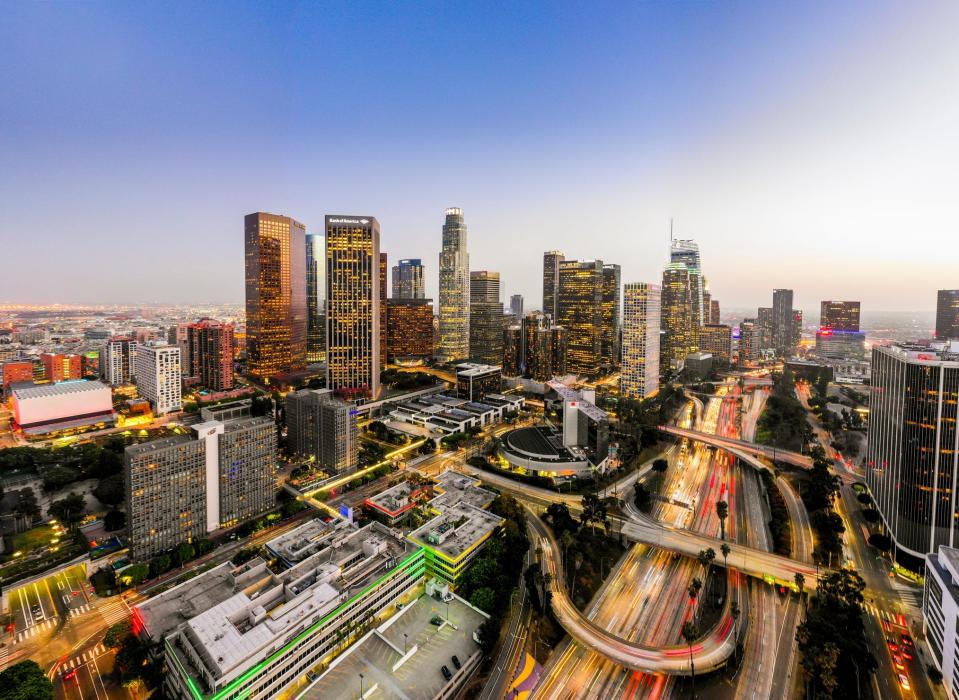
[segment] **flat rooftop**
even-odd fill
[[[492,532],[503,522],[503,518],[464,502],[445,505],[442,513],[409,534],[408,538],[415,543],[426,547],[441,554],[451,561],[457,561]]]
[[[71,380],[52,384],[32,385],[21,388],[14,388],[11,393],[17,401],[58,396],[73,395],[92,391],[109,390],[107,385],[99,381],[83,380]]]
[[[480,486],[480,481],[472,477],[453,470],[447,469],[436,477],[437,484],[433,489],[440,493],[429,502],[431,506],[439,512],[459,502],[463,502],[476,508],[484,509],[496,498],[495,493]]]
[[[440,668],[445,665],[453,673],[457,672],[451,659],[455,654],[463,665],[480,649],[471,636],[487,618],[457,597],[450,602],[448,612],[451,625],[435,626],[429,622],[434,616],[447,617],[447,606],[431,597],[423,595],[388,620],[375,631],[353,645],[322,675],[299,696],[297,700],[322,700],[359,696],[359,673],[363,674],[367,700],[429,700],[447,685]],[[407,650],[417,647],[417,651],[393,672],[393,665],[403,657],[404,643]],[[376,690],[369,692],[376,685]]]
[[[322,550],[332,542],[337,522],[327,523],[318,518],[303,524],[286,533],[268,541],[265,546],[273,554],[279,557],[291,565],[304,559]]]
[[[468,363],[464,363],[456,366],[458,377],[472,377],[483,376],[501,372],[501,367],[499,366]]]
[[[408,481],[403,481],[367,499],[368,503],[379,509],[384,511],[393,516],[397,515],[412,505],[412,498],[419,492],[425,492],[425,488],[415,485]]]
[[[511,431],[502,436],[502,446],[509,452],[545,462],[553,461],[560,462],[575,461],[583,458],[580,454],[572,452],[568,447],[563,445],[561,432],[550,426],[532,426]]]

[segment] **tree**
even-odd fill
[[[40,517],[40,509],[35,494],[31,488],[23,488],[18,493],[18,500],[14,508],[16,514],[20,516],[28,519],[32,522]]]
[[[114,649],[119,649],[125,638],[132,633],[132,628],[129,620],[123,620],[110,626],[107,630],[104,637],[104,644],[107,648]]]
[[[634,491],[634,504],[641,512],[649,512],[652,505],[652,498],[649,492],[642,483],[636,483]]]
[[[728,568],[728,556],[731,552],[731,548],[729,544],[724,541],[720,548],[722,554],[724,558],[724,567]]]
[[[144,563],[139,563],[128,566],[119,575],[122,582],[126,585],[137,585],[143,582],[148,577],[150,569],[148,564]]]
[[[0,700],[52,700],[54,696],[52,683],[37,663],[31,660],[24,660],[0,672]]]
[[[657,472],[664,473],[668,468],[668,461],[662,458],[658,458],[653,462],[652,469]]]
[[[732,601],[730,608],[730,612],[733,620],[734,628],[734,635],[736,642],[737,656],[738,654],[738,620],[741,614],[741,610],[738,602]]]
[[[124,529],[126,525],[126,514],[122,511],[112,510],[107,512],[103,519],[104,527],[107,532],[113,532]]]
[[[490,587],[482,587],[473,592],[470,598],[471,605],[485,612],[491,613],[496,610],[496,594]]]
[[[193,559],[196,555],[194,546],[188,542],[183,542],[175,549],[175,555],[177,562],[181,565]]]
[[[125,497],[124,490],[124,478],[123,474],[114,474],[101,479],[93,491],[93,495],[104,504],[114,506],[123,502]]]
[[[794,578],[795,584],[798,590],[798,594],[803,602],[803,606],[804,610],[806,605],[805,588],[805,576],[800,572],[796,572]]]
[[[729,513],[729,507],[727,502],[721,500],[716,502],[716,513],[721,525],[721,539],[725,540],[726,534],[725,527],[725,523]]]
[[[692,650],[692,644],[699,636],[695,623],[690,620],[685,622],[682,628],[681,634],[683,639],[688,645],[690,664],[690,672],[692,688],[691,696],[695,698],[695,675],[694,662]]]
[[[68,525],[72,528],[82,519],[85,507],[85,503],[84,498],[79,494],[75,493],[72,493],[59,500],[52,502],[48,508],[48,517],[55,518]]]
[[[151,559],[149,563],[149,577],[154,578],[170,570],[172,564],[171,557],[167,554],[159,554]]]
[[[693,619],[695,619],[696,613],[696,604],[699,593],[702,587],[702,583],[699,578],[694,578],[687,589],[690,601],[690,604],[693,608]]]

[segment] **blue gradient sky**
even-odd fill
[[[379,217],[389,258],[422,257],[428,266],[428,292],[434,295],[444,207],[463,206],[470,229],[471,268],[501,270],[504,295],[523,293],[530,308],[540,306],[541,253],[548,248],[622,264],[624,282],[657,280],[665,257],[668,221],[673,216],[676,234],[698,239],[713,292],[727,307],[768,304],[773,286],[794,287],[798,306],[811,309],[823,298],[862,298],[865,309],[931,309],[938,287],[959,287],[959,3],[940,3],[594,3],[342,3],[6,3],[0,23],[0,302],[143,302],[242,301],[243,214],[263,210],[295,216],[311,230],[321,229],[324,213],[367,213]]]

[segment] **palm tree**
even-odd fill
[[[692,644],[698,637],[698,631],[695,624],[691,621],[686,621],[683,626],[681,633],[683,640],[687,643],[689,652],[690,662],[691,681],[692,685],[691,697],[695,699],[695,678],[694,661],[692,651]]]
[[[710,567],[715,558],[715,551],[711,548],[701,551],[698,556],[699,562],[703,565],[704,571],[704,576],[707,588],[707,598],[709,593],[711,577]]]
[[[696,609],[696,604],[699,593],[702,587],[702,583],[698,578],[694,578],[688,588],[688,593],[692,607],[693,605],[693,619],[695,619],[697,610]]]
[[[545,611],[547,604],[547,593],[551,584],[553,580],[552,574],[548,573],[543,573],[541,578],[542,582],[543,594],[543,606]]]
[[[738,650],[739,646],[738,637],[738,618],[740,617],[741,611],[738,602],[733,601],[730,610],[734,625],[734,631],[735,651],[738,657]]]
[[[728,543],[724,542],[720,548],[722,554],[724,558],[724,567],[728,568],[728,556],[731,552],[731,548]]]
[[[721,539],[725,540],[726,533],[725,532],[725,522],[729,512],[729,507],[727,501],[717,501],[715,506],[717,517],[719,518],[721,525]]]
[[[572,579],[572,584],[570,598],[572,600],[575,593],[576,584],[578,572],[582,564],[583,556],[581,552],[577,551],[574,554],[574,565]]]
[[[794,580],[798,590],[798,594],[803,602],[803,607],[805,611],[805,597],[804,592],[805,576],[801,572],[797,572],[794,577]]]

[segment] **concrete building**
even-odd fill
[[[500,276],[499,272],[483,271],[470,271],[470,278],[469,334],[470,340],[470,358],[478,362],[489,364],[500,364],[503,358],[503,330],[505,325],[502,302],[500,300]]]
[[[33,362],[26,360],[10,360],[3,363],[0,372],[0,378],[2,378],[2,388],[5,393],[12,384],[17,384],[27,382],[32,382],[34,374],[34,366]]]
[[[380,346],[379,359],[379,370],[381,373],[386,365],[388,353],[387,347],[388,343],[387,326],[387,304],[388,274],[389,270],[388,263],[388,254],[380,251],[379,268],[379,342]]]
[[[941,545],[956,546],[955,494],[959,488],[959,432],[956,427],[959,398],[959,344],[932,347],[905,344],[896,346],[874,347],[872,353],[872,376],[865,473],[867,483],[900,557],[904,553],[919,561],[905,562],[915,566]]]
[[[347,526],[331,528],[314,553],[281,573],[273,573],[259,557],[239,567],[226,563],[136,606],[135,617],[142,622],[144,636],[161,642],[168,670],[164,684],[170,697],[192,700],[199,698],[247,698],[254,700],[279,697],[306,674],[328,664],[338,652],[395,611],[396,602],[407,601],[421,589],[425,571],[425,550],[383,525],[375,522],[357,530]]]
[[[602,361],[604,266],[601,260],[578,261],[574,260],[564,260],[559,263],[559,280],[556,305],[558,324],[566,329],[567,349],[567,368],[569,372],[585,375],[595,375],[599,373]]]
[[[306,250],[307,338],[307,363],[322,363],[326,361],[326,281],[326,251],[325,234],[309,234],[305,235]]]
[[[773,294],[772,317],[772,343],[778,355],[782,357],[787,357],[793,353],[798,339],[795,334],[795,325],[793,307],[793,289],[774,289]]]
[[[654,395],[659,391],[660,373],[659,361],[660,355],[661,287],[655,284],[641,283],[625,284],[623,298],[623,327],[621,391],[623,396],[635,399],[644,399]]]
[[[426,501],[429,497],[429,488],[422,485],[417,485],[407,481],[403,481],[364,500],[363,504],[366,511],[375,518],[387,525],[394,526],[405,520],[417,505]]]
[[[622,332],[621,323],[621,269],[618,264],[603,264],[603,280],[601,308],[602,325],[601,334],[601,363],[611,369],[619,368],[621,361],[621,336]]]
[[[695,240],[688,239],[684,240],[672,239],[670,247],[670,264],[684,264],[687,270],[689,290],[690,322],[693,333],[705,323],[707,310],[704,306],[703,298],[705,287],[699,248]]]
[[[719,300],[711,299],[710,304],[710,317],[709,324],[714,325],[721,325],[720,314],[720,304]]]
[[[492,393],[499,393],[502,383],[502,371],[500,365],[487,365],[472,363],[457,364],[457,383],[456,388],[457,396],[472,401],[480,401],[485,394]]]
[[[439,257],[439,338],[437,348],[437,360],[446,363],[455,362],[468,358],[470,349],[470,284],[469,257],[467,247],[467,228],[462,208],[452,207],[445,210],[445,221],[442,232],[442,247]]]
[[[191,426],[191,434],[174,436],[127,447],[125,451],[125,481],[129,542],[133,559],[142,561],[173,548],[182,543],[247,519],[273,508],[276,493],[277,455],[276,428],[269,417],[251,417],[249,400],[201,410],[202,422]]]
[[[329,389],[315,390],[307,389],[289,393],[286,398],[286,417],[289,449],[294,454],[313,458],[320,468],[335,473],[354,468],[358,463],[359,443],[357,422],[351,405],[339,399]]]
[[[661,328],[663,332],[661,348],[661,357],[667,367],[674,370],[681,368],[687,355],[697,349],[698,326],[694,328],[693,297],[696,292],[689,270],[683,262],[674,262],[666,266],[663,273],[663,281],[661,295]]]
[[[772,307],[760,307],[757,311],[756,321],[760,330],[760,351],[774,348],[773,329],[773,311]]]
[[[234,385],[234,375],[233,366],[235,349],[234,344],[234,326],[230,323],[225,323],[212,319],[206,318],[194,323],[188,324],[186,344],[189,353],[184,357],[181,349],[181,363],[187,363],[188,369],[183,373],[196,378],[202,386],[214,391],[224,391],[232,389]]]
[[[543,270],[543,313],[550,315],[554,322],[558,320],[558,312],[559,268],[565,257],[561,251],[545,251]]]
[[[503,334],[504,354],[502,368],[503,376],[512,377],[516,377],[522,375],[523,371],[520,364],[523,352],[523,333],[522,326],[517,324],[510,324],[504,329]]]
[[[131,336],[113,336],[107,340],[101,353],[101,372],[106,382],[112,386],[118,386],[131,382],[135,376],[135,361],[137,350],[137,341]]]
[[[58,433],[75,432],[85,428],[111,426],[115,418],[110,387],[98,381],[75,380],[57,383],[9,389],[10,405],[13,415],[13,430],[29,437],[43,437]]]
[[[54,382],[81,379],[83,375],[81,356],[77,354],[49,353],[42,353],[39,358],[44,370],[44,377],[47,381]]]
[[[524,297],[520,294],[515,294],[510,296],[510,312],[517,321],[523,317],[524,311]]]
[[[959,290],[938,290],[937,299],[936,328],[936,339],[941,340],[959,339]]]
[[[447,435],[493,424],[503,419],[508,414],[517,412],[525,404],[522,397],[509,397],[489,392],[481,399],[469,399],[444,395],[427,395],[415,397],[398,402],[391,407],[389,417],[399,425],[404,424],[426,428],[430,433]]]
[[[523,317],[519,363],[522,375],[537,381],[547,381],[557,376],[564,376],[567,372],[567,340],[566,329],[554,324],[550,316],[541,312],[533,312]]]
[[[264,381],[305,370],[306,366],[308,317],[306,293],[306,230],[303,224],[287,216],[258,212],[246,216],[244,223],[245,238],[246,340],[249,373]]]
[[[922,612],[923,620],[924,643],[936,667],[942,673],[942,685],[949,700],[959,700],[959,614],[959,549],[940,544],[938,550],[927,555]]]
[[[433,356],[434,346],[433,308],[431,299],[419,298],[400,298],[387,300],[387,347],[391,359],[415,358],[427,359]]]
[[[380,332],[382,295],[379,288],[384,272],[380,254],[380,227],[375,217],[331,215],[326,217],[327,285],[327,366],[327,387],[340,393],[375,398],[379,396],[382,341]]]
[[[163,415],[167,413],[180,411],[182,407],[182,389],[180,347],[164,342],[151,341],[138,346],[135,363],[136,367],[137,388],[141,396],[149,401],[155,415]]]
[[[732,352],[732,327],[722,324],[707,324],[700,329],[699,340],[699,347],[700,351],[710,353],[714,358],[727,362],[731,362]]]
[[[857,331],[835,330],[828,328],[819,328],[816,334],[815,354],[821,359],[841,361],[860,359],[865,355],[865,334]]]
[[[425,269],[420,259],[401,259],[392,269],[392,298],[397,299],[425,299]]]
[[[759,359],[762,346],[762,329],[759,325],[756,319],[745,319],[740,325],[740,333],[738,355],[738,361],[741,363],[751,362]]]
[[[857,301],[841,301],[826,300],[821,301],[820,328],[840,331],[859,332],[860,324],[861,302]]]

